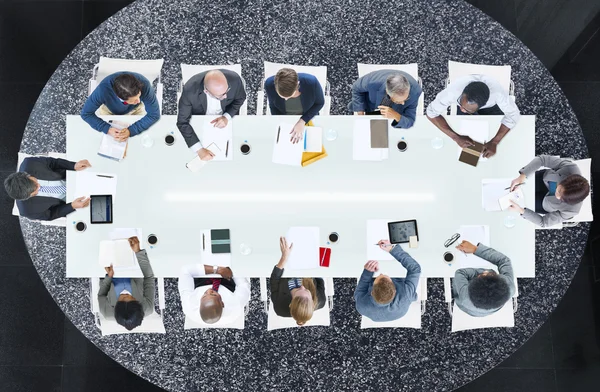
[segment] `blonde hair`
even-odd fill
[[[314,278],[302,278],[302,284],[311,294],[311,299],[301,296],[297,296],[293,297],[290,306],[290,311],[291,315],[297,323],[297,325],[303,325],[312,318],[313,313],[317,306],[318,302],[315,283],[314,282]]]

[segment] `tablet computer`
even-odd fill
[[[418,237],[417,220],[404,220],[406,221],[388,222],[388,228],[390,243],[395,244],[408,243],[411,236],[416,236],[418,241]]]
[[[113,223],[113,212],[112,195],[91,195],[90,208],[90,224],[98,224]]]

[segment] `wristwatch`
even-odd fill
[[[217,274],[218,268],[215,264],[213,267],[213,274]]]

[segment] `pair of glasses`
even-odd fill
[[[460,238],[460,234],[458,233],[454,233],[451,238],[445,241],[444,246],[447,248],[452,245]]]
[[[458,106],[464,110],[466,114],[473,115],[477,113],[479,111],[471,112],[464,107],[462,105],[460,101],[462,97],[462,96],[458,98],[457,101]]]
[[[215,98],[215,99],[222,100],[226,98],[227,97],[227,93],[230,91],[230,87],[229,86],[225,93],[222,94],[217,96],[211,93],[206,89],[203,91],[208,94],[209,94]]]

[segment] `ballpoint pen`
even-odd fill
[[[278,131],[276,143],[280,142],[279,141],[280,131],[280,125],[278,128]]]
[[[205,236],[206,235],[202,234],[202,239],[203,243],[202,241],[203,246],[203,250],[205,250]]]
[[[97,174],[98,177],[109,178],[113,178],[113,176],[110,176]]]
[[[228,153],[229,140],[227,142],[226,149],[226,153],[225,155],[227,159]]]
[[[525,183],[525,182],[517,184],[516,183],[515,187],[522,185],[526,184]],[[506,188],[504,189],[507,190],[508,190],[512,187],[508,187]]]

